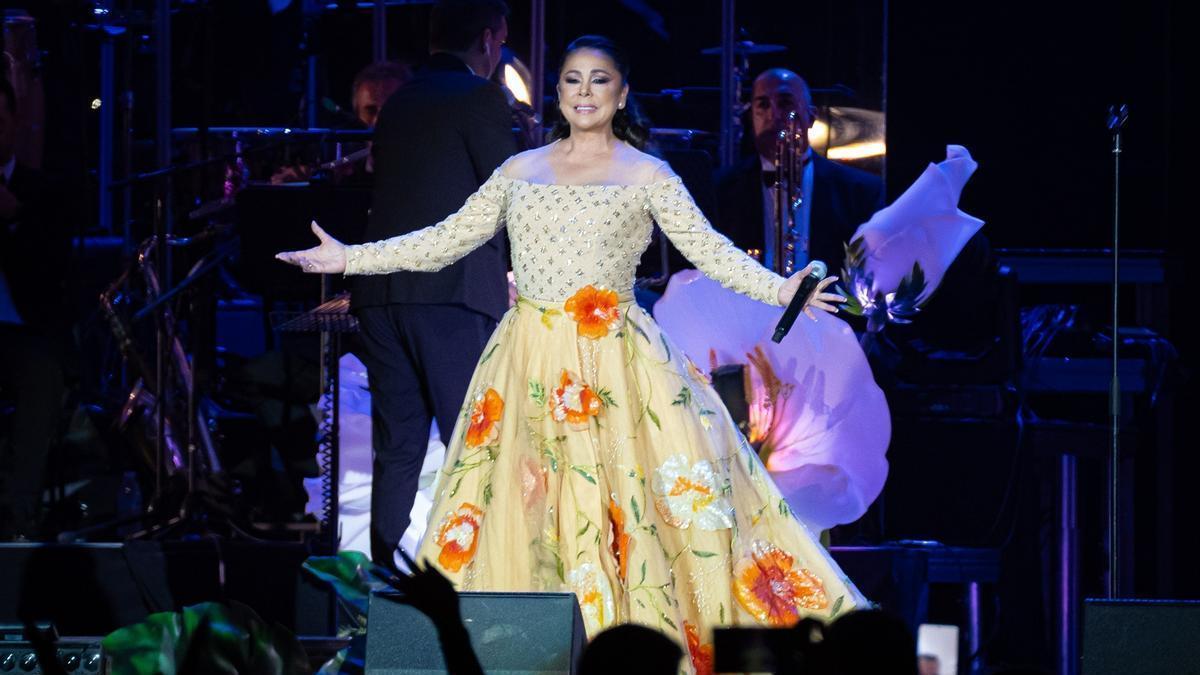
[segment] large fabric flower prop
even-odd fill
[[[579,336],[595,339],[602,338],[619,325],[620,318],[619,297],[615,291],[602,289],[589,285],[581,289],[565,302],[564,310],[577,323]]]
[[[761,623],[775,627],[786,627],[795,624],[800,618],[801,610],[815,611],[824,609],[830,605],[821,580],[809,571],[796,565],[793,557],[770,543],[760,540],[754,540],[749,555],[737,561],[734,570],[733,590],[736,598],[743,608]]]
[[[472,405],[465,443],[468,448],[472,448],[491,445],[499,439],[500,422],[504,407],[504,401],[496,390],[489,388],[476,396]]]
[[[781,344],[769,340],[783,311],[734,293],[694,270],[674,274],[662,299],[654,306],[655,319],[689,358],[712,367],[736,363],[744,366],[751,439],[794,514],[816,532],[860,518],[882,490],[888,471],[886,456],[891,431],[888,404],[875,380],[855,334],[844,321],[820,311],[816,321],[799,320]]]
[[[577,597],[588,634],[594,635],[613,623],[616,617],[613,593],[607,577],[595,564],[589,562],[578,566],[568,573],[567,581]]]
[[[552,390],[549,404],[552,418],[557,422],[566,422],[573,430],[586,430],[591,418],[600,414],[603,404],[602,399],[576,374],[565,369],[561,373],[558,387]]]
[[[477,549],[479,532],[484,512],[473,504],[464,502],[454,511],[447,514],[441,522],[435,542],[441,549],[438,558],[439,566],[450,572],[458,572],[473,559]]]
[[[875,213],[869,221],[860,225],[848,244],[843,276],[849,295],[847,310],[867,316],[869,330],[878,331],[889,321],[908,323],[939,285],[949,267],[969,240],[984,225],[983,221],[959,210],[958,203],[963,188],[978,166],[965,147],[949,144],[945,160],[937,164],[930,164],[918,179],[890,205]]]
[[[690,465],[684,454],[675,454],[668,458],[655,472],[652,485],[656,508],[662,517],[671,525],[678,528],[687,528],[693,524],[700,530],[718,530],[732,527],[734,510],[727,496],[723,493],[712,464],[705,459]]]

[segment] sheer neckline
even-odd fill
[[[590,188],[594,189],[603,188],[646,188],[669,182],[673,180],[681,180],[678,175],[673,175],[659,180],[641,184],[616,184],[594,183],[575,184],[563,183],[549,183],[535,182],[520,178],[506,176],[497,168],[496,173],[501,177],[512,182],[523,183],[530,186],[545,187],[572,188]]]

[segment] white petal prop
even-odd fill
[[[918,299],[918,303],[926,299],[938,287],[948,268],[971,237],[983,226],[984,222],[961,211],[958,207],[961,191],[978,166],[964,146],[947,145],[947,159],[936,164],[931,163],[917,180],[890,205],[875,213],[868,222],[860,225],[851,241],[862,238],[866,255],[866,273],[873,274],[872,295],[896,293],[904,277],[912,272],[914,263],[919,263],[924,274],[926,286]]]
[[[673,275],[665,293],[654,307],[654,316],[678,347],[701,366],[744,364],[752,382],[750,440],[765,451],[767,467],[796,516],[816,531],[859,519],[881,491],[888,471],[886,452],[890,438],[890,416],[885,397],[877,385],[853,331],[844,321],[820,311],[815,322],[801,317],[780,345],[768,339],[784,309],[763,304],[728,290],[693,269]]]
[[[339,359],[339,447],[338,516],[339,550],[354,550],[370,555],[370,512],[372,473],[372,444],[371,403],[366,368],[353,354],[346,354]],[[443,462],[445,449],[435,424],[431,425],[431,434],[426,456],[422,466],[419,487],[410,516],[411,522],[400,542],[406,551],[415,551],[426,528],[432,503],[437,474]],[[321,477],[304,479],[304,484],[308,497],[307,512],[318,516],[322,506]],[[323,395],[319,409],[328,404],[328,397]],[[397,564],[404,568],[404,562],[397,557]]]

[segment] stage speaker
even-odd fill
[[[575,594],[571,593],[493,593],[465,592],[460,594],[461,613],[473,646],[484,671],[490,674],[569,674],[575,672],[578,656],[587,639]],[[398,601],[398,593],[373,593],[369,601],[365,664],[365,672],[370,675],[433,675],[447,672],[436,630],[429,619],[418,611]]]
[[[1130,675],[1168,673],[1175,675],[1200,674],[1200,601],[1160,600],[1108,600],[1090,599],[1085,601],[1082,643],[1082,675]]]

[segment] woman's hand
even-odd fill
[[[315,221],[311,223],[312,230],[321,243],[316,247],[301,251],[280,252],[275,256],[278,260],[301,267],[304,272],[328,274],[345,272],[346,266],[346,246],[329,235]]]
[[[829,276],[820,281],[810,296],[803,310],[809,318],[815,320],[817,316],[811,311],[814,307],[834,314],[838,311],[835,303],[845,303],[846,298],[838,294],[824,292],[828,287],[839,279],[835,276]],[[787,306],[798,291],[802,281],[811,273],[814,264],[810,263],[805,268],[789,277],[780,288],[778,298],[781,306]]]

